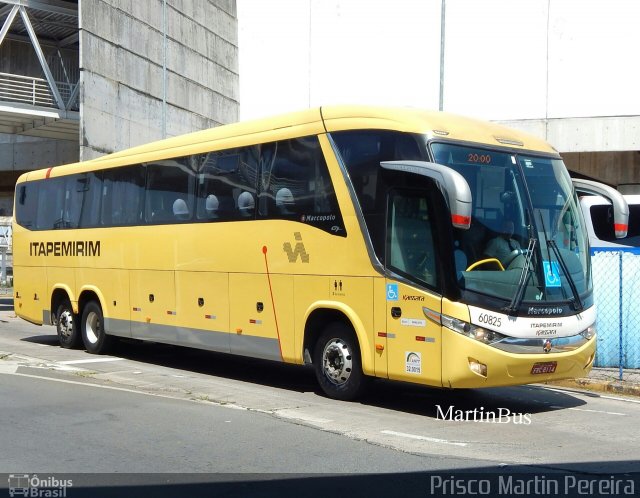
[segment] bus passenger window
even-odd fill
[[[211,152],[201,157],[197,176],[196,215],[198,220],[211,221],[228,221],[253,218],[253,209],[249,204],[255,205],[256,177],[259,147],[254,146]]]
[[[59,229],[63,227],[64,213],[65,187],[64,189],[65,177],[53,178],[41,181],[39,190],[38,201],[36,224],[37,229],[44,230]]]
[[[105,170],[103,174],[101,214],[101,221],[103,226],[113,226],[134,225],[140,223],[144,196],[144,179],[145,169],[139,165]]]
[[[102,171],[88,173],[79,180],[79,188],[84,188],[85,192],[79,222],[79,227],[95,227],[99,225],[100,215],[100,208],[102,188]]]
[[[37,181],[35,182],[25,183],[19,186],[16,199],[16,222],[21,226],[28,228],[35,228],[36,213],[38,202],[38,188],[41,182]]]
[[[190,219],[194,202],[195,176],[195,158],[189,156],[180,158],[155,162],[147,165],[147,175],[145,205],[145,219],[148,224],[182,222]]]
[[[305,137],[273,143],[263,147],[261,159],[262,167],[260,185],[259,212],[261,216],[272,218],[299,218],[310,215],[339,215],[333,187],[317,137]]]

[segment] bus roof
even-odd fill
[[[88,161],[34,171],[21,176],[17,182],[65,175],[80,172],[164,159],[228,148],[336,131],[360,129],[383,129],[425,134],[429,137],[439,137],[493,146],[556,154],[556,150],[543,140],[532,135],[496,124],[448,113],[407,108],[360,106],[326,106],[262,119],[225,125],[145,144],[110,154]]]

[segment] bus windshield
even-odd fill
[[[443,143],[432,143],[431,147],[436,163],[451,167],[463,175],[470,186],[473,198],[473,214],[470,230],[455,230],[454,255],[458,282],[462,290],[471,291],[514,302],[517,295],[519,301],[574,302],[580,306],[582,296],[591,290],[591,278],[586,231],[569,176],[560,158],[521,154]]]

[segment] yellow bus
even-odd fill
[[[22,174],[16,185],[14,234],[15,310],[19,317],[36,324],[56,325],[61,346],[103,354],[117,337],[173,344],[314,367],[319,384],[328,396],[344,400],[356,398],[372,376],[448,388],[471,388],[520,384],[583,376],[591,369],[595,352],[595,313],[587,235],[570,177],[557,151],[540,139],[497,125],[443,113],[406,109],[339,106],[318,108],[268,119],[228,125],[152,143],[84,162]]]

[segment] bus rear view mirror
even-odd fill
[[[451,214],[451,220],[453,227],[466,230],[470,228],[471,223],[472,203],[472,197],[470,188],[465,178],[459,173],[452,169],[445,166],[430,162],[422,161],[388,161],[380,163],[383,168],[391,170],[424,176],[433,179],[436,183],[447,201]]]
[[[629,214],[629,206],[622,194],[615,189],[607,185],[598,182],[587,180],[573,178],[572,182],[577,192],[593,195],[599,195],[604,197],[611,202],[613,209],[613,219],[615,236],[619,239],[626,237],[628,232]]]

